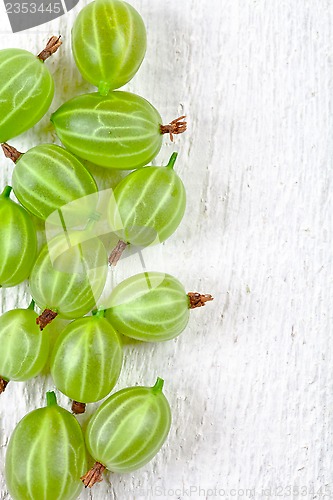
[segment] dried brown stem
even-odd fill
[[[61,36],[52,36],[48,41],[45,48],[38,54],[37,58],[44,62],[52,55],[56,52],[63,42],[60,40]]]
[[[4,154],[6,158],[8,158],[14,162],[15,164],[18,160],[23,154],[13,147],[7,144],[8,143],[2,143],[1,146]]]
[[[110,254],[108,261],[110,266],[116,266],[122,254],[127,246],[127,245],[128,244],[121,240],[119,240],[117,244]]]
[[[190,300],[190,309],[193,309],[199,307],[205,306],[206,302],[214,300],[212,296],[209,294],[205,294],[205,295],[197,293],[198,292],[190,292],[189,291],[188,296]]]
[[[187,122],[183,121],[186,117],[185,115],[174,120],[167,125],[160,125],[160,130],[161,134],[164,134],[169,133],[170,137],[170,139],[173,143],[173,135],[180,134],[185,132],[187,128]]]
[[[91,488],[95,483],[103,481],[102,476],[102,475],[106,467],[97,461],[92,468],[83,476],[80,478],[85,486],[85,487],[89,487]]]
[[[36,320],[36,324],[39,325],[41,331],[50,323],[52,322],[54,318],[59,314],[49,309],[45,309],[42,313]]]
[[[0,394],[2,394],[5,390],[9,382],[9,381],[4,380],[1,376],[0,378]]]
[[[78,402],[74,400],[73,399],[72,406],[72,412],[75,414],[81,414],[85,413],[86,405],[85,403]]]

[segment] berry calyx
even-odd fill
[[[99,462],[95,462],[94,466],[83,476],[80,478],[85,486],[87,489],[87,487],[91,488],[95,483],[103,481],[102,476],[103,473],[106,468],[104,465]]]
[[[72,403],[72,407],[71,407],[73,414],[81,414],[85,413],[86,408],[86,404],[81,402],[73,401]]]
[[[8,158],[14,162],[15,163],[17,162],[19,158],[24,154],[20,152],[15,148],[6,143],[2,143],[4,144],[1,144],[2,149],[6,158]]]
[[[45,48],[37,55],[37,58],[44,62],[56,52],[63,42],[60,40],[61,36],[52,36],[48,41]]]
[[[59,314],[49,309],[45,309],[42,313],[36,320],[36,324],[39,325],[41,331],[49,324],[53,321],[53,319]]]
[[[194,309],[195,308],[204,306],[206,302],[214,300],[212,296],[209,294],[200,294],[196,292],[189,292],[188,295],[190,303],[190,309]]]
[[[173,142],[173,135],[175,135],[183,133],[187,130],[187,122],[183,121],[186,117],[185,115],[182,116],[177,118],[172,121],[167,125],[160,125],[160,130],[161,134],[169,134],[171,142]]]
[[[6,380],[1,377],[0,378],[0,394],[2,394],[5,390],[9,382],[9,381]]]
[[[121,240],[119,240],[117,244],[110,254],[108,261],[110,266],[116,266],[122,255],[122,254],[127,246],[127,245],[128,244]]]

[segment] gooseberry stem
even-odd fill
[[[0,377],[0,394],[2,394],[5,390],[9,382],[10,381],[3,379],[5,378]]]
[[[56,395],[54,391],[49,391],[46,394],[46,398],[48,408],[49,407],[56,405],[57,405],[57,400]]]
[[[61,39],[60,41],[61,35],[59,36],[52,36],[48,41],[45,48],[37,55],[37,58],[44,62],[56,52],[62,43]]]
[[[15,148],[6,143],[2,143],[1,146],[4,154],[6,158],[8,158],[14,162],[15,164],[23,154],[23,153],[20,152]]]
[[[121,240],[119,240],[117,244],[110,254],[108,261],[110,266],[116,266],[122,255],[122,254],[127,246],[127,245],[128,244]]]
[[[49,309],[45,309],[42,313],[36,320],[36,324],[39,325],[41,331],[50,323],[52,322],[54,318],[59,314]]]
[[[178,153],[176,152],[174,152],[171,156],[169,161],[167,165],[166,164],[166,168],[170,169],[174,169],[173,168],[178,156]]]
[[[32,299],[27,309],[30,310],[34,310],[35,306],[35,301]]]
[[[74,400],[72,402],[72,412],[75,414],[81,414],[85,413],[86,405],[85,403],[78,402]]]
[[[171,142],[173,142],[173,135],[180,134],[185,132],[187,128],[187,122],[183,121],[186,117],[185,115],[182,116],[174,120],[167,125],[160,125],[160,134],[164,134],[168,133],[170,137]]]
[[[152,391],[155,393],[161,392],[163,388],[164,384],[164,380],[161,378],[159,377],[158,376],[154,386],[152,387]]]
[[[101,96],[107,96],[110,90],[110,84],[107,82],[102,81],[99,83],[98,90],[98,91]]]
[[[190,292],[187,294],[189,298],[189,308],[192,309],[199,307],[205,306],[206,302],[214,300],[214,298],[209,294],[200,294],[196,292]]]
[[[0,195],[1,198],[9,198],[10,194],[12,190],[12,187],[10,186],[6,186]]]
[[[87,486],[91,488],[95,483],[103,481],[102,476],[102,475],[106,467],[102,464],[100,462],[96,462],[94,465],[85,475],[80,478],[87,489]]]

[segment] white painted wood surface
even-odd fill
[[[177,169],[187,187],[188,203],[185,219],[175,235],[162,246],[164,269],[178,277],[188,289],[212,293],[216,300],[203,309],[193,311],[189,327],[177,340],[158,345],[126,344],[126,361],[117,388],[135,384],[152,384],[158,374],[165,379],[165,391],[173,411],[173,425],[167,444],[152,463],[129,475],[106,475],[104,482],[81,494],[80,499],[235,498],[251,498],[329,498],[333,496],[332,257],[333,103],[333,4],[328,0],[212,0],[131,1],[146,21],[149,42],[147,55],[140,71],[126,88],[147,98],[159,109],[166,122],[185,111],[190,125],[187,135],[176,139],[174,147],[167,140],[155,163],[165,163],[174,148],[180,152]],[[59,20],[21,34],[11,35],[2,5],[0,47],[23,47],[37,53],[49,35],[62,33],[64,44],[60,53],[48,62],[58,85],[52,111],[73,95],[92,90],[76,70],[70,50],[70,27],[83,1],[73,11]],[[12,383],[0,399],[0,499],[8,499],[3,474],[5,450],[10,434],[24,414],[44,404],[44,390],[53,389],[51,378],[41,377],[28,383]],[[22,151],[40,142],[55,141],[48,114],[33,130],[10,142]],[[27,284],[12,290],[1,290],[2,311],[29,303]],[[10,182],[12,164],[1,158],[1,185]],[[95,168],[101,186],[107,186],[109,174]],[[121,265],[113,278],[119,282],[126,270]],[[69,408],[68,400],[59,394],[60,403]],[[93,404],[81,421],[85,422],[93,409]],[[290,494],[289,486],[303,489]]]

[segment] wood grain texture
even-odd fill
[[[146,58],[137,76],[125,88],[150,99],[167,122],[183,113],[189,117],[188,135],[176,138],[174,147],[167,140],[154,164],[165,164],[172,150],[179,150],[178,170],[188,191],[188,204],[184,221],[175,234],[164,244],[150,269],[168,272],[178,277],[188,290],[214,294],[215,300],[203,309],[193,311],[188,329],[177,339],[160,345],[127,344],[125,365],[116,388],[137,384],[152,385],[157,375],[165,379],[165,392],[173,410],[173,426],[167,443],[152,462],[140,470],[125,476],[106,474],[104,482],[81,494],[80,499],[204,498],[245,498],[252,494],[252,498],[300,498],[289,494],[288,486],[305,487],[303,498],[323,498],[315,493],[320,487],[333,490],[332,453],[333,446],[332,285],[332,183],[333,7],[331,1],[289,0],[278,1],[262,0],[177,0],[131,1],[146,21],[149,45]],[[34,30],[11,36],[6,19],[1,17],[0,47],[25,47],[37,52],[50,34],[62,33],[64,44],[60,52],[48,63],[58,85],[52,111],[68,98],[92,89],[79,75],[70,52],[70,27],[83,2],[65,17]],[[0,500],[9,500],[2,472],[7,441],[15,425],[26,412],[44,404],[44,391],[53,388],[51,379],[43,377],[25,384],[13,383],[0,398]],[[35,128],[10,142],[21,151],[41,142],[57,141],[47,115]],[[1,290],[2,311],[29,303],[27,284],[12,290]],[[134,259],[128,267],[122,264],[110,278],[111,284],[132,273],[138,264]],[[9,160],[1,159],[0,184],[9,183],[12,168]],[[101,187],[110,185],[110,173],[94,168]],[[91,405],[86,414],[78,419],[85,424],[95,405]],[[69,401],[59,394],[60,403],[69,408]]]

